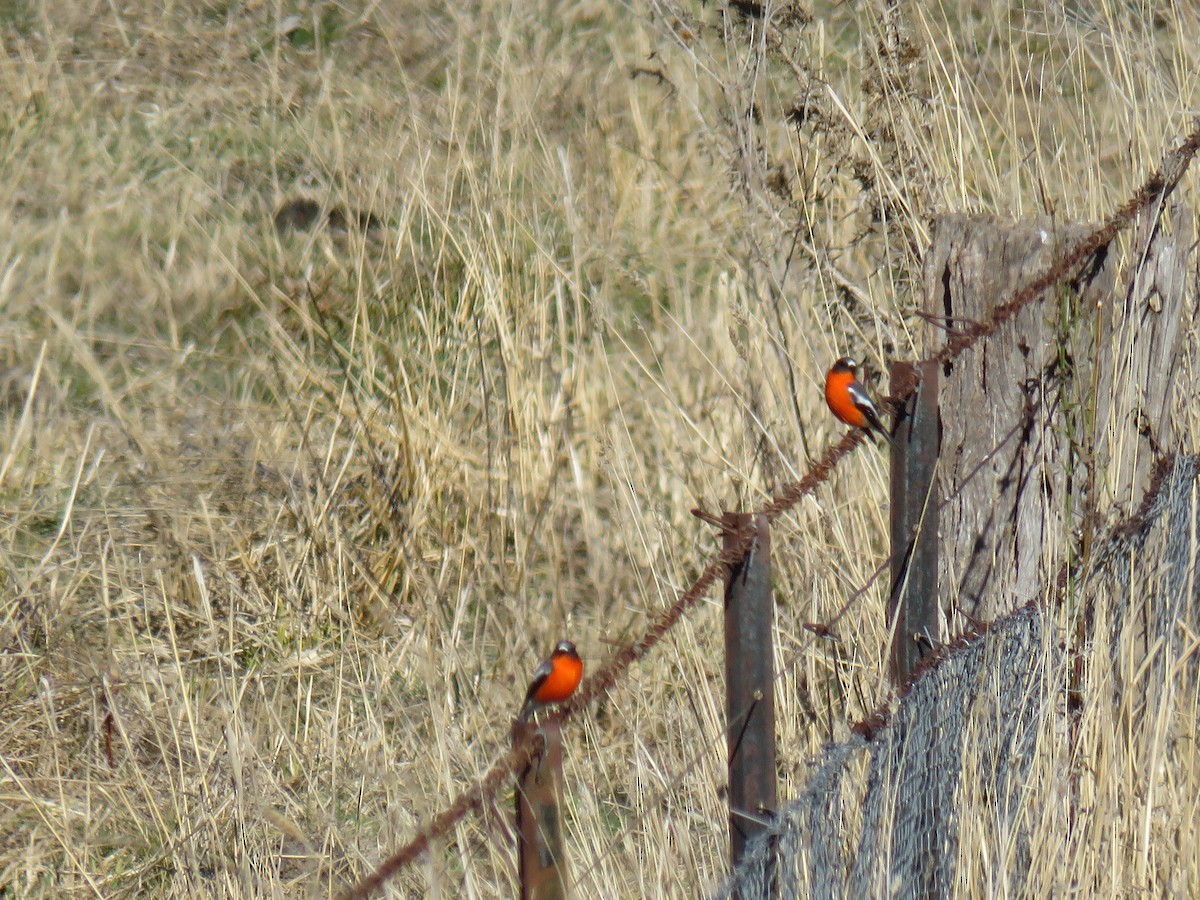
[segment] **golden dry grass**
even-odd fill
[[[500,752],[531,666],[563,635],[595,665],[689,584],[716,543],[687,510],[759,505],[838,433],[816,390],[822,367],[843,351],[880,363],[919,351],[911,296],[933,215],[960,209],[1095,220],[1128,195],[1198,107],[1200,21],[1188,6],[1160,11],[1104,0],[1094,8],[961,2],[908,12],[881,1],[780,8],[771,32],[713,5],[569,3],[451,5],[225,2],[128,5],[0,0],[0,304],[0,498],[0,892],[16,896],[315,896],[339,892],[475,779]],[[579,896],[695,896],[726,872],[719,608],[712,602],[695,611],[608,696],[567,729],[568,845]],[[779,661],[793,664],[780,689],[781,796],[792,794],[807,756],[882,699],[883,602],[876,585],[842,627],[840,648],[795,656],[805,622],[827,619],[885,555],[884,456],[866,448],[775,529]],[[512,895],[516,867],[503,815],[468,819],[392,887],[398,897]],[[276,207],[298,197],[376,217],[379,228],[274,229]],[[1104,886],[1132,891],[1150,876],[1120,857]],[[1116,766],[1100,776],[1115,797],[1138,773]],[[1171,858],[1197,883],[1195,854],[1182,845]],[[1194,746],[1171,803],[1195,785]],[[1194,713],[1193,684],[1162,715]]]

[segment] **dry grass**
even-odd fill
[[[912,292],[933,215],[952,208],[1094,220],[1126,196],[1198,106],[1200,20],[1185,7],[1155,14],[1108,0],[1093,11],[962,2],[910,15],[882,2],[788,6],[772,32],[712,6],[567,4],[453,5],[224,2],[126,5],[0,0],[0,207],[0,403],[0,649],[0,892],[18,896],[326,895],[367,870],[496,758],[532,665],[564,634],[595,664],[673,599],[716,544],[687,511],[759,504],[837,433],[815,390],[823,365],[844,350],[879,364],[917,349]],[[707,604],[567,732],[568,840],[579,896],[694,896],[725,872],[719,614]],[[776,529],[779,656],[791,663],[805,621],[822,621],[867,579],[885,552],[884,457],[867,448]],[[781,713],[783,797],[805,773],[799,762],[881,699],[882,599],[876,586],[842,627],[840,649],[805,653],[783,683]],[[516,872],[503,814],[468,820],[394,885],[396,895],[511,896]],[[376,217],[379,228],[274,229],[274,209],[297,196]],[[1160,802],[1194,812],[1195,746],[1185,776],[1159,784]],[[1161,882],[1121,856],[1100,887],[1123,891]],[[1195,714],[1195,684],[1164,697],[1160,721]],[[1117,766],[1099,776],[1114,797],[1146,773]],[[1187,844],[1161,851],[1197,885],[1196,856]],[[1112,813],[1113,842],[1136,825]]]

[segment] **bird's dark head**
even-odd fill
[[[553,652],[554,655],[565,655],[573,657],[578,657],[576,646],[572,641],[566,640],[561,640],[556,645]]]
[[[846,373],[855,374],[858,367],[857,361],[850,357],[842,357],[835,361],[831,369],[833,373]]]

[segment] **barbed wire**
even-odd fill
[[[1148,176],[1139,189],[1107,218],[1103,224],[1060,253],[1050,265],[997,306],[986,320],[968,322],[951,333],[944,347],[919,363],[948,364],[979,342],[991,337],[1000,327],[1078,269],[1079,265],[1103,250],[1153,202],[1161,202],[1176,188],[1200,146],[1200,119],[1196,119],[1192,130],[1178,146],[1165,154],[1162,165]],[[565,721],[583,709],[600,694],[608,692],[632,665],[647,655],[732,564],[742,558],[756,531],[752,522],[737,530],[691,585],[653,621],[640,638],[623,646],[608,662],[586,680],[558,714]],[[515,745],[493,763],[484,776],[416,832],[413,838],[346,893],[347,900],[368,897],[420,856],[434,840],[446,834],[473,810],[481,809],[507,779],[533,760],[537,748],[531,742]],[[831,445],[802,478],[788,485],[760,511],[772,520],[789,511],[798,502],[828,480],[836,466],[865,440],[858,429],[846,433],[836,444]],[[915,391],[914,387],[893,400],[902,404]],[[832,621],[840,620],[854,599],[853,595]]]

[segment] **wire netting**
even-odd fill
[[[1126,722],[1135,758],[1138,732],[1145,732],[1176,686],[1194,691],[1196,677],[1195,638],[1200,599],[1196,575],[1200,457],[1180,456],[1170,464],[1138,515],[1100,541],[1086,567],[1040,603],[1028,604],[949,647],[914,679],[895,705],[813,760],[802,790],[751,847],[733,876],[712,896],[720,898],[889,896],[904,897],[944,896],[985,885],[1000,895],[1040,894],[1047,876],[1036,867],[1031,848],[1043,853],[1047,834],[1067,842],[1098,809],[1080,778],[1096,760],[1080,760],[1072,747],[1087,705],[1108,704],[1113,720]],[[1074,886],[1087,891],[1087,879],[1072,874]]]

